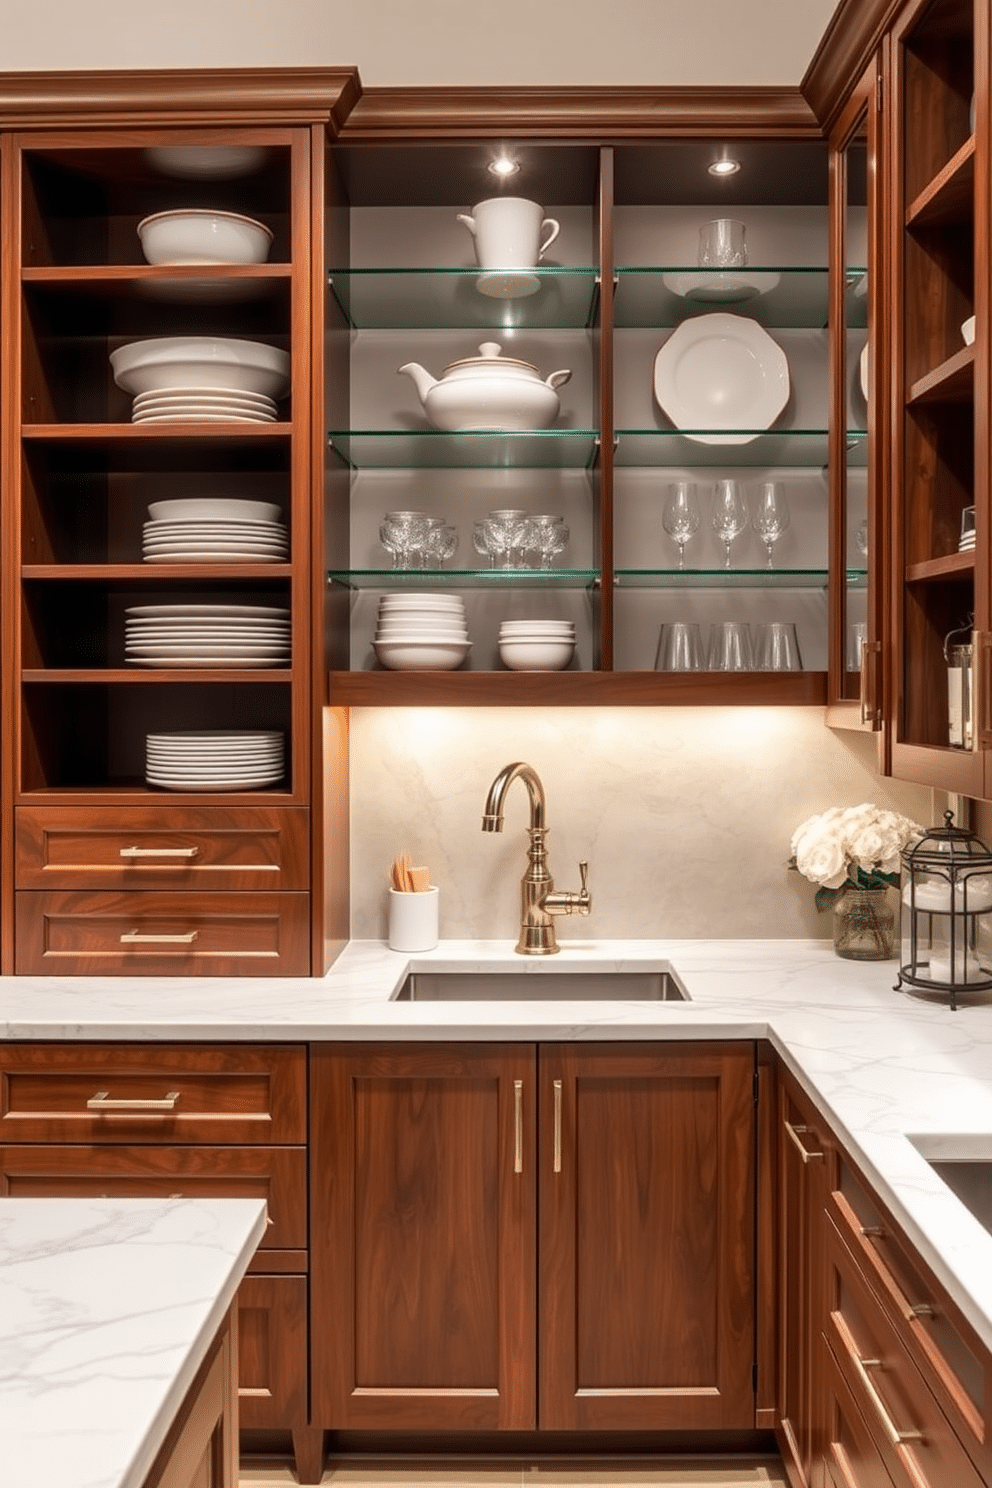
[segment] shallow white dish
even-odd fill
[[[574,653],[574,640],[547,636],[538,638],[514,637],[502,637],[499,642],[500,659],[508,669],[519,671],[560,670],[568,665]]]
[[[143,559],[148,562],[193,561],[208,562],[215,558],[219,561],[253,561],[263,562],[280,561],[288,556],[286,547],[258,547],[222,546],[189,548],[181,545],[142,549]]]
[[[246,410],[214,411],[194,410],[178,410],[160,413],[132,414],[132,422],[138,424],[153,424],[175,422],[197,423],[256,422],[267,424],[278,421],[273,414],[251,412]]]
[[[241,498],[181,498],[151,502],[148,507],[149,516],[153,519],[187,520],[192,521],[241,519],[251,521],[274,522],[281,518],[281,508],[277,504]]]
[[[203,336],[178,336],[147,339],[128,343],[110,352],[110,359],[115,381],[125,391],[134,394],[171,389],[210,388],[252,392],[272,397],[281,396],[289,386],[290,358],[286,352],[267,343],[231,338]]]
[[[273,667],[278,659],[262,658],[254,656],[234,658],[220,655],[191,658],[187,655],[179,654],[173,656],[130,658],[132,664],[161,669],[257,669]]]
[[[965,320],[961,326],[961,334],[965,345],[969,346],[974,344],[976,333],[976,318],[974,314]]]
[[[753,319],[717,311],[682,322],[656,354],[654,369],[654,394],[659,405],[675,426],[696,442],[713,445],[750,443],[758,432],[729,432],[735,430],[760,431],[771,427],[788,402],[790,384],[787,358],[781,347]],[[710,429],[722,432],[709,434],[702,431]]]
[[[238,213],[194,208],[169,210],[150,215],[139,222],[137,232],[146,260],[155,265],[257,264],[266,261],[274,235],[263,223]]]
[[[286,528],[281,522],[265,521],[253,521],[245,519],[206,519],[199,521],[184,519],[158,518],[145,521],[142,528],[146,535],[197,536],[211,535],[260,537],[269,541],[286,536]]]
[[[276,412],[276,401],[267,395],[222,387],[178,387],[173,389],[152,391],[138,394],[133,398],[133,407],[138,410],[151,406],[167,406],[178,403],[203,402],[235,405],[265,412]]]
[[[471,648],[471,642],[447,642],[437,639],[422,641],[391,640],[372,643],[382,667],[393,669],[453,670],[461,665]]]
[[[508,300],[528,297],[536,293],[540,286],[540,280],[536,274],[523,270],[491,270],[480,274],[476,281],[478,291],[489,298]]]
[[[144,153],[147,161],[164,174],[184,179],[235,179],[256,171],[265,161],[269,152],[266,146],[226,145],[208,145],[204,146],[150,146]]]
[[[862,395],[867,403],[869,399],[870,378],[869,355],[869,343],[866,342],[860,355],[859,362],[859,382]]]
[[[135,617],[184,615],[209,618],[223,616],[289,618],[289,610],[284,607],[273,607],[257,605],[177,603],[133,606],[126,608],[126,615]]]
[[[773,271],[760,272],[731,269],[725,270],[666,272],[662,277],[664,285],[674,294],[698,303],[741,303],[768,293],[779,285],[780,274]]]

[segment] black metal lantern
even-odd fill
[[[905,983],[924,992],[947,995],[953,1011],[959,995],[992,989],[992,853],[974,834],[952,825],[953,813],[945,812],[945,826],[932,829],[902,851],[901,924],[901,963],[895,991]]]

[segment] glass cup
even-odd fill
[[[525,552],[537,554],[539,567],[546,570],[551,568],[555,557],[564,552],[569,540],[570,532],[562,516],[549,514],[535,514],[527,520],[525,538]]]
[[[392,568],[403,569],[415,566],[420,560],[422,549],[428,533],[430,519],[426,513],[419,511],[395,511],[385,513],[379,529],[380,542],[392,559]]]
[[[669,485],[662,515],[662,525],[665,532],[678,546],[678,568],[684,570],[684,552],[686,544],[697,531],[700,524],[700,515],[696,495],[696,483],[689,481],[678,481]]]
[[[749,516],[746,496],[742,483],[734,479],[720,479],[715,484],[713,497],[712,524],[725,547],[725,567],[729,569],[731,565],[730,557],[732,542],[747,528]]]
[[[849,626],[848,639],[847,670],[854,672],[860,672],[862,664],[862,653],[868,637],[868,627],[866,622],[854,622]]]
[[[765,545],[767,556],[767,568],[773,568],[773,546],[786,532],[790,521],[789,507],[782,483],[777,481],[765,481],[759,486],[757,494],[757,507],[752,520],[753,529]]]
[[[444,518],[432,519],[428,530],[424,547],[424,562],[427,567],[443,567],[444,563],[452,558],[458,546],[458,528],[446,522]]]
[[[662,623],[654,668],[659,671],[697,671],[705,669],[701,630],[698,623],[678,621]]]
[[[769,622],[760,625],[757,630],[756,661],[757,669],[765,671],[800,671],[802,666],[796,627],[793,622]]]
[[[711,625],[708,649],[708,669],[712,671],[733,672],[754,670],[754,660],[749,626],[745,622],[725,621]]]
[[[738,220],[721,218],[709,221],[700,228],[699,235],[698,263],[700,267],[711,268],[744,267],[747,262],[744,224]]]

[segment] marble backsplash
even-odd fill
[[[830,936],[830,916],[815,912],[813,885],[786,867],[791,833],[804,818],[829,806],[874,801],[929,825],[939,820],[945,801],[928,790],[877,776],[874,738],[825,728],[821,708],[731,708],[473,709],[354,709],[350,717],[352,936],[384,938],[388,866],[401,850],[428,867],[439,889],[442,938],[515,938],[526,851],[527,793],[519,782],[508,793],[503,834],[482,834],[481,817],[489,784],[504,764],[523,759],[539,772],[547,797],[549,867],[559,889],[579,888],[578,859],[588,859],[592,916],[560,919],[558,939],[721,936],[739,938]]]

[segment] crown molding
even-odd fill
[[[356,68],[178,69],[112,71],[17,72],[0,73],[0,127],[33,129],[75,126],[176,124],[179,114],[184,125],[267,125],[323,122],[336,135],[361,95],[361,86]]]
[[[829,133],[848,97],[861,78],[882,37],[903,7],[904,0],[840,0],[800,85],[800,91],[809,104],[824,133]]]
[[[678,136],[690,133],[698,136],[793,137],[820,138],[821,132],[816,118],[799,88],[667,88],[515,87],[483,89],[455,88],[372,88],[363,90],[340,131],[343,141],[365,142],[386,140],[468,138],[504,133],[520,136],[589,139]]]

